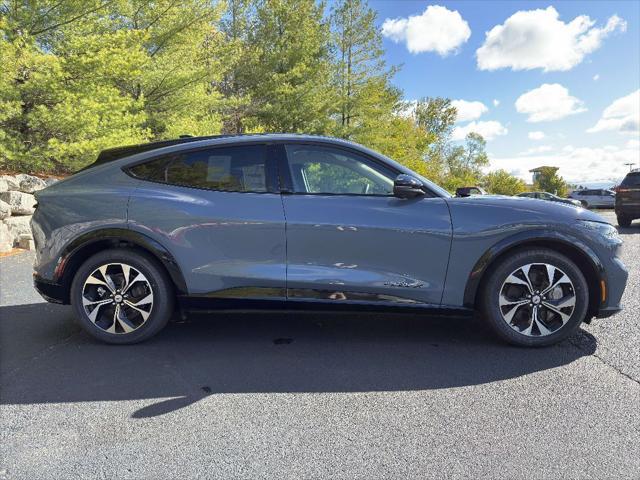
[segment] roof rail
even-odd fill
[[[177,139],[158,141],[141,144],[118,147],[107,149],[100,152],[96,161],[92,166],[96,166],[108,162],[136,154],[161,148],[169,146],[193,142],[196,141],[230,137],[239,136],[242,134],[227,134],[225,135],[216,135],[195,137],[189,136],[182,136]]]

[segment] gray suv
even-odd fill
[[[516,345],[537,346],[552,344],[574,333],[582,322],[618,313],[628,274],[616,254],[621,243],[616,230],[596,214],[573,206],[520,198],[488,196],[452,198],[445,190],[385,156],[353,143],[337,139],[297,135],[252,135],[189,138],[103,151],[94,165],[37,193],[38,206],[31,222],[37,249],[34,278],[36,288],[47,300],[72,305],[82,328],[98,339],[112,343],[132,343],[147,339],[162,329],[176,310],[210,310],[321,309],[424,312],[459,315],[477,312],[501,338]]]

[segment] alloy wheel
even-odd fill
[[[553,265],[545,263],[531,263],[515,269],[503,282],[499,295],[499,307],[503,320],[514,330],[524,335],[535,337],[550,335],[562,328],[572,316],[576,303],[576,295],[574,286],[570,278],[559,268]]]
[[[113,334],[128,334],[138,329],[148,320],[153,308],[153,292],[150,282],[139,270],[125,263],[108,263],[97,268],[88,276],[83,285],[82,298],[83,308],[90,321],[103,331]]]

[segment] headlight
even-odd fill
[[[596,232],[608,239],[613,240],[619,239],[619,235],[617,229],[608,223],[604,223],[595,221],[582,220],[578,220],[578,225],[589,230]]]

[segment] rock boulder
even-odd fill
[[[22,235],[32,235],[30,224],[31,216],[17,216],[13,217],[10,217],[3,220],[3,225],[5,225],[8,229],[9,234],[11,238],[12,245],[18,243]]]
[[[34,213],[36,201],[34,196],[28,193],[13,191],[9,191],[0,193],[0,199],[10,205],[12,215],[30,215]]]
[[[8,217],[11,216],[12,211],[11,210],[11,206],[7,203],[1,200],[0,201],[0,220],[3,220]]]
[[[0,180],[2,180],[7,183],[7,187],[5,191],[9,190],[19,190],[19,186],[20,182],[15,176],[7,175],[2,175],[1,177],[0,175]],[[0,189],[0,191],[4,191],[2,190]]]
[[[0,253],[8,252],[13,248],[13,244],[14,240],[11,234],[7,225],[1,222],[0,223]]]
[[[32,193],[36,191],[41,190],[47,186],[44,180],[34,176],[30,175],[22,174],[20,178],[19,188],[21,192],[28,193]]]

